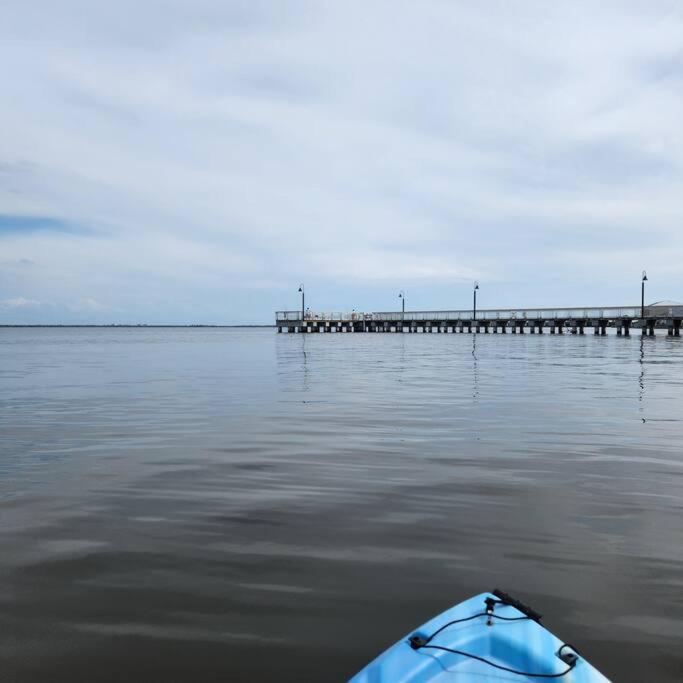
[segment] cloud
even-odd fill
[[[15,298],[0,300],[0,309],[4,309],[7,310],[12,309],[16,309],[39,306],[40,302],[32,299],[28,299],[24,297],[17,297]]]
[[[12,233],[23,233],[40,231],[49,232],[58,232],[71,234],[85,231],[65,221],[53,217],[39,216],[4,215],[0,214],[0,235]],[[23,262],[28,261],[28,259],[22,259]]]
[[[641,269],[649,269],[657,298],[681,298],[683,152],[681,81],[682,10],[673,2],[517,3],[514,9],[501,0],[481,5],[432,1],[416,4],[381,1],[337,3],[198,0],[138,3],[126,0],[104,7],[80,0],[40,1],[10,6],[0,27],[0,80],[7,103],[0,112],[0,130],[5,131],[0,158],[0,238],[4,262],[34,261],[33,268],[0,267],[0,297],[18,291],[51,305],[35,311],[35,319],[126,320],[177,322],[257,322],[271,320],[272,309],[284,307],[303,279],[315,306],[385,307],[397,289],[411,289],[414,306],[469,306],[469,280],[479,279],[491,305],[532,305],[630,303]],[[90,298],[103,308],[79,306]]]

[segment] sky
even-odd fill
[[[0,323],[118,323],[203,324],[273,323],[274,311],[299,308],[298,286],[304,282],[308,306],[317,311],[399,310],[398,291],[405,290],[407,310],[470,308],[473,279],[480,281],[479,308],[639,304],[641,271],[648,269],[647,300],[683,299],[683,8],[678,0],[537,2],[430,0],[314,0],[116,0],[4,0],[0,34]]]

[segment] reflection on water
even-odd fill
[[[472,334],[472,353],[473,361],[472,365],[473,383],[473,398],[475,403],[478,403],[479,394],[478,371],[478,361],[476,353],[476,346],[477,334]]]
[[[433,614],[474,593],[498,586],[519,595],[546,615],[546,625],[580,649],[614,681],[683,680],[682,526],[683,346],[678,339],[537,335],[277,335],[271,330],[171,329],[2,329],[0,333],[0,656],[4,680],[47,681],[344,680],[387,645]]]
[[[643,400],[644,402],[645,380],[645,338],[641,336],[640,341],[640,347],[639,362],[640,366],[639,383],[639,410],[642,416],[644,412]],[[641,421],[645,422],[646,418],[643,416]]]

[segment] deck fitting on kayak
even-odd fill
[[[409,642],[412,649],[416,650],[424,646],[428,643],[428,639],[418,634],[415,634],[409,638]]]
[[[571,667],[575,666],[578,660],[578,655],[574,652],[569,651],[563,652],[566,648],[572,648],[573,650],[577,650],[571,644],[565,643],[559,648],[557,655],[560,659]]]
[[[487,626],[493,626],[493,622],[492,618],[495,604],[499,602],[488,596],[485,600],[487,620]]]

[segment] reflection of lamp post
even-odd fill
[[[642,273],[641,290],[641,320],[645,318],[644,312],[645,306],[644,302],[645,300],[645,283],[648,279],[645,269]]]
[[[402,303],[402,315],[401,320],[402,324],[401,328],[401,332],[403,332],[404,325],[405,307],[405,295],[403,290],[401,290],[398,296],[401,299]]]
[[[303,323],[305,316],[305,298],[304,285],[300,284],[298,291],[302,294],[302,299],[301,310],[302,314],[301,318]]]
[[[479,285],[477,281],[474,282],[473,299],[473,321],[475,324],[475,328],[476,326],[476,321],[477,299],[477,292],[479,288]]]

